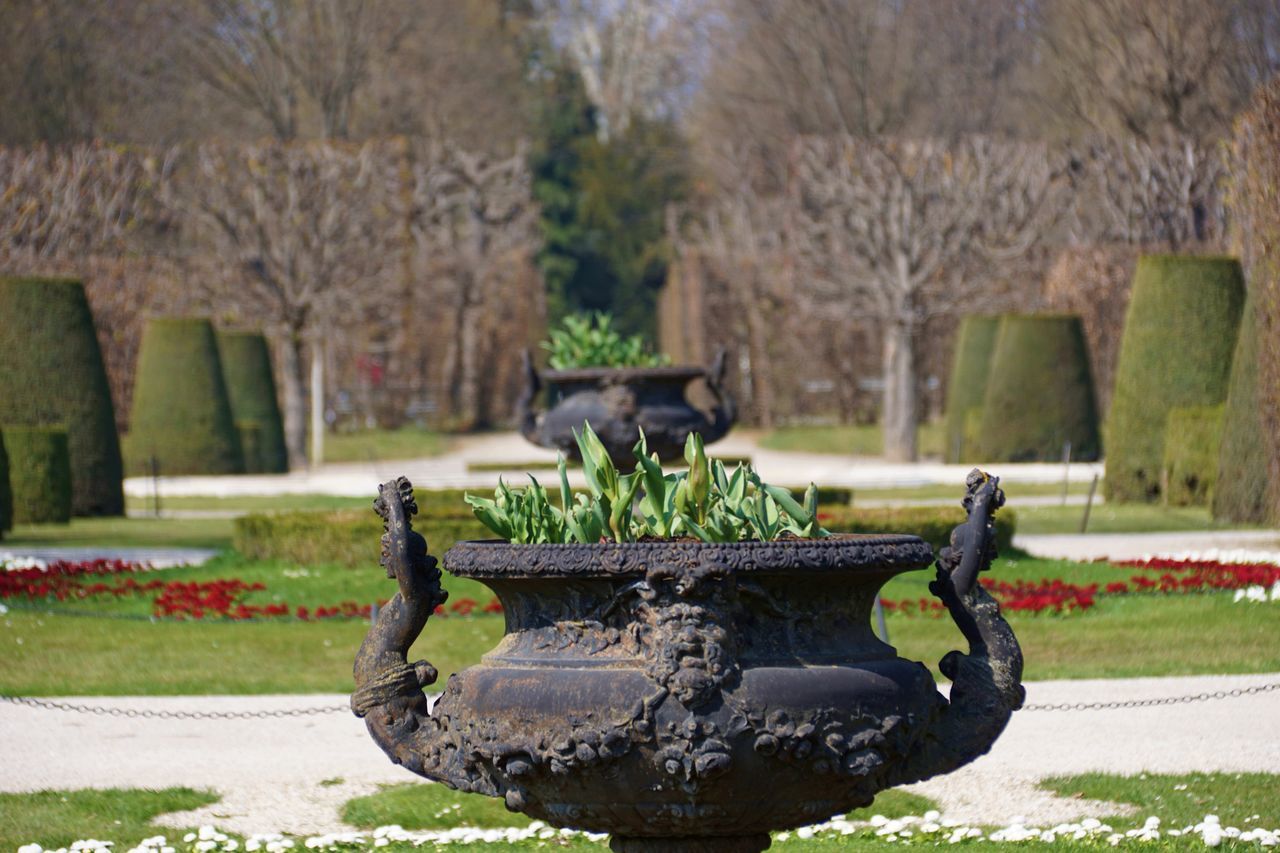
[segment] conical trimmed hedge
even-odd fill
[[[259,428],[258,441],[259,460],[251,464],[249,450],[245,447],[246,470],[273,473],[287,473],[288,463],[282,421],[267,343],[262,334],[241,332],[218,332],[218,343],[224,378],[235,421],[255,422]]]
[[[1221,440],[1217,462],[1218,470],[1212,501],[1212,512],[1214,519],[1236,523],[1260,524],[1269,521],[1268,478],[1269,465],[1266,440],[1263,430],[1258,382],[1259,352],[1259,330],[1255,303],[1252,292],[1246,298],[1233,362],[1223,418]]]
[[[981,419],[973,414],[982,404],[985,397],[990,365],[1000,321],[998,316],[975,316],[964,317],[958,330],[950,377],[947,392],[944,441],[944,457],[947,462],[958,463],[977,460],[974,431],[965,427]]]
[[[217,343],[212,325],[205,319],[159,318],[148,321],[140,347],[128,441],[130,471],[140,474],[148,473],[149,459],[154,456],[158,460],[160,475],[243,473],[243,459],[222,372]]]
[[[1164,452],[1164,482],[1166,489],[1165,502],[1174,506],[1208,506],[1215,492],[1223,419],[1223,405],[1173,408],[1170,412],[1167,425]]]
[[[59,427],[32,427],[5,425],[3,429],[9,461],[13,501],[13,519],[15,523],[29,524],[42,523],[67,523],[72,515],[72,478],[70,461],[68,431]]]
[[[262,432],[260,424],[255,421],[236,420],[236,426],[244,463],[244,473],[263,473]]]
[[[11,530],[13,525],[12,512],[13,507],[10,474],[7,453],[3,438],[4,433],[0,432],[0,540],[5,532]]]
[[[1107,429],[1107,464],[1105,491],[1108,501],[1154,501],[1160,496],[1166,424],[1171,408],[1215,405],[1225,400],[1244,296],[1243,276],[1239,262],[1232,258],[1210,257],[1149,256],[1139,259],[1118,362],[1116,384]]]
[[[1065,443],[1071,442],[1071,458],[1083,461],[1097,460],[1101,452],[1095,395],[1082,321],[1078,316],[1054,315],[1008,315],[1001,319],[988,377],[975,451],[983,462],[1053,461],[1062,458]]]
[[[76,515],[121,515],[124,511],[121,453],[108,381],[92,317],[82,284],[76,280],[28,278],[0,278],[0,423],[34,426],[53,423],[67,427],[73,482],[73,510]]]

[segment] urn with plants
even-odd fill
[[[543,345],[550,370],[538,372],[528,351],[523,355],[526,385],[517,403],[517,416],[522,434],[532,443],[561,451],[576,460],[581,456],[573,431],[584,421],[591,424],[616,466],[627,467],[640,430],[646,433],[648,449],[664,460],[678,459],[688,436],[697,432],[708,444],[724,436],[736,420],[736,404],[724,385],[725,357],[721,351],[709,368],[669,365],[665,356],[651,352],[640,336],[625,337],[615,329],[608,314],[567,317]],[[703,379],[715,403],[710,413],[702,411],[687,399],[687,390],[697,379]],[[547,410],[536,411],[535,400],[545,387]]]
[[[522,490],[500,485],[493,499],[467,498],[478,516],[502,539],[459,543],[444,554],[444,569],[489,585],[503,604],[507,633],[481,663],[450,677],[433,706],[423,692],[438,676],[427,661],[408,662],[407,651],[445,595],[436,561],[409,522],[416,509],[407,480],[385,483],[375,507],[386,521],[382,562],[400,591],[379,614],[356,659],[353,707],[394,762],[456,788],[504,799],[508,807],[559,826],[611,833],[613,850],[763,850],[773,831],[804,825],[871,803],[877,791],[952,770],[986,752],[1022,700],[1020,650],[997,605],[975,580],[994,558],[994,513],[1004,500],[996,478],[972,471],[964,500],[970,516],[938,557],[933,591],[947,605],[970,649],[946,655],[939,668],[954,681],[949,700],[940,695],[926,666],[901,659],[871,631],[871,608],[883,582],[936,561],[928,545],[915,536],[830,535],[819,525],[814,487],[800,501],[741,464],[732,470],[708,457],[697,434],[685,444],[687,471],[665,472],[642,436],[633,448],[634,470],[622,474],[589,426],[577,435],[587,491],[575,495],[563,465],[553,494],[533,480]]]

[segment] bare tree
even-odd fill
[[[136,248],[149,230],[161,227],[162,212],[158,194],[171,178],[172,152],[146,152],[85,143],[60,150],[41,145],[30,149],[0,148],[0,255],[11,264],[16,260],[31,261],[74,259],[91,255],[119,255]]]
[[[536,207],[533,201],[525,145],[517,145],[510,153],[495,157],[440,142],[425,141],[415,145],[412,169],[412,201],[409,231],[413,242],[415,278],[425,278],[449,318],[442,369],[448,408],[472,426],[488,424],[491,414],[485,392],[486,351],[494,344],[491,334],[503,325],[497,321],[509,306],[510,294],[503,286],[504,266],[512,267],[513,256],[531,257],[536,248]]]
[[[1225,238],[1226,222],[1224,187],[1227,169],[1215,146],[1189,138],[1165,143],[1150,143],[1134,138],[1099,141],[1082,147],[1074,159],[1082,175],[1074,228],[1077,237],[1092,243],[1116,243],[1164,247],[1174,252],[1193,244],[1215,246]]]
[[[341,139],[349,137],[357,93],[369,82],[373,60],[381,51],[390,49],[406,29],[408,20],[389,0],[190,0],[177,3],[155,0],[154,12],[169,21],[168,31],[183,44],[183,51],[175,57],[193,78],[244,112],[258,116],[276,139],[287,140],[310,136]]]
[[[602,140],[625,134],[633,118],[670,118],[681,100],[697,57],[693,47],[703,29],[709,3],[700,0],[542,0],[541,13],[553,42],[561,44],[582,81],[587,97],[598,112],[598,131]]]
[[[1044,147],[970,137],[952,145],[932,141],[828,139],[810,138],[798,142],[794,154],[793,230],[806,281],[850,313],[875,317],[883,334],[884,398],[882,412],[885,456],[896,461],[914,460],[917,455],[917,375],[914,344],[927,318],[973,306],[983,291],[984,279],[959,275],[974,253],[995,261],[1018,258],[1043,237],[1062,210],[1061,184]]]
[[[1250,56],[1240,48],[1248,26],[1244,14],[1255,4],[1249,0],[1059,0],[1038,5],[1040,30],[1045,46],[1045,96],[1041,102],[1051,108],[1045,118],[1070,132],[1071,126],[1062,127],[1061,116],[1068,116],[1071,123],[1100,132],[1158,142],[1171,132],[1182,138],[1210,138],[1221,134],[1252,88],[1239,73]]]
[[[281,341],[285,429],[291,465],[306,465],[305,373],[304,348],[310,344],[315,365],[323,365],[319,340],[351,318],[359,318],[373,302],[388,298],[387,275],[397,269],[402,248],[400,223],[394,214],[403,148],[393,144],[293,144],[271,142],[252,145],[201,145],[192,152],[188,178],[169,201],[185,217],[192,238],[209,264],[207,283],[220,301],[262,321]]]

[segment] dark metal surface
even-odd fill
[[[522,355],[527,384],[517,403],[517,415],[522,435],[532,443],[564,452],[568,458],[581,459],[573,433],[587,421],[600,438],[616,465],[629,470],[634,463],[632,450],[643,428],[650,452],[657,452],[662,460],[680,459],[689,433],[698,432],[708,444],[725,436],[737,418],[736,404],[724,385],[725,353],[721,349],[711,367],[598,368],[537,372],[527,351]],[[717,402],[709,415],[694,407],[685,397],[687,385],[702,377]],[[545,382],[548,392],[548,411],[536,412],[533,404]]]
[[[505,607],[506,636],[479,664],[451,677],[430,714],[422,690],[436,675],[426,661],[408,664],[405,654],[444,595],[435,563],[407,522],[415,508],[404,478],[382,486],[377,509],[387,523],[382,563],[401,591],[379,614],[356,659],[353,707],[392,761],[455,788],[505,799],[507,806],[556,825],[613,833],[615,850],[761,850],[770,831],[799,826],[870,804],[877,791],[953,769],[986,752],[1022,700],[1020,651],[994,600],[973,579],[994,557],[992,515],[1004,500],[996,480],[974,471],[964,500],[970,515],[938,559],[933,585],[969,643],[969,651],[948,653],[941,667],[954,681],[950,702],[940,695],[926,667],[902,659],[869,628],[872,603],[887,578],[926,565],[929,548],[913,536],[716,545],[660,542],[621,546],[556,546],[462,543],[445,555],[446,569],[483,580]]]

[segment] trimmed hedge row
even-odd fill
[[[1256,301],[1252,292],[1246,297],[1224,411],[1212,504],[1213,519],[1235,523],[1262,524],[1270,519],[1268,492],[1269,468],[1267,440],[1262,421],[1259,387],[1259,320],[1256,309]]]
[[[233,416],[238,426],[243,422],[256,423],[259,431],[257,450],[251,454],[248,448],[244,448],[245,468],[247,473],[283,473],[289,471],[283,427],[267,342],[262,334],[245,332],[217,332],[217,339],[222,371]]]
[[[250,559],[278,559],[301,564],[335,563],[355,568],[378,564],[382,522],[372,511],[344,510],[328,512],[309,511],[274,514],[254,514],[235,519],[233,543],[236,550]],[[823,525],[833,532],[850,532],[876,534],[901,533],[918,535],[937,550],[948,544],[952,530],[967,518],[962,508],[915,507],[896,509],[860,509],[847,507],[820,512]],[[467,517],[420,515],[414,525],[426,537],[431,554],[441,555],[458,540],[494,538],[492,533],[468,512]],[[1001,510],[997,524],[997,546],[1002,552],[1009,550],[1016,527],[1016,516],[1010,510]],[[433,493],[425,492],[417,497],[420,504]]]
[[[333,563],[355,568],[377,565],[383,528],[381,519],[371,510],[343,510],[330,512],[294,512],[274,514],[253,514],[236,519],[234,523],[233,546],[241,554],[252,559],[275,559],[302,564]],[[427,539],[430,552],[438,556],[459,540],[492,538],[492,533],[468,511],[467,517],[428,516],[416,519],[415,526]]]
[[[10,472],[7,454],[2,432],[0,432],[0,540],[2,540],[5,532],[12,529],[13,521],[12,515],[13,509],[13,500],[11,486]]]
[[[936,552],[950,544],[950,536],[955,527],[965,522],[967,515],[961,507],[860,508],[852,507],[828,512],[820,508],[821,524],[831,532],[877,534],[909,534],[918,536],[930,544]],[[1003,554],[1011,549],[1017,525],[1016,513],[1009,509],[1002,509],[997,513],[996,530],[997,549]]]
[[[1107,501],[1154,501],[1160,497],[1168,412],[1176,407],[1217,405],[1226,397],[1244,295],[1243,276],[1239,262],[1230,258],[1166,256],[1146,256],[1139,260],[1125,326],[1107,432],[1107,470],[1104,485]]]
[[[207,319],[183,318],[154,318],[146,325],[140,349],[127,445],[130,471],[145,475],[151,457],[157,458],[162,475],[242,473],[244,466],[239,439],[232,416],[213,327]]]
[[[110,389],[92,317],[82,284],[74,280],[30,278],[0,278],[0,423],[24,426],[65,425],[74,481],[72,495],[74,514],[114,516],[124,514],[121,453]]]
[[[14,522],[26,524],[69,522],[72,514],[72,479],[67,431],[63,428],[11,426],[3,427],[5,445],[9,459],[9,473],[12,492]]]
[[[1209,504],[1215,491],[1222,434],[1224,407],[1216,406],[1174,408],[1169,414],[1164,449],[1165,500],[1168,504],[1178,506],[1205,506]]]
[[[975,445],[977,434],[974,428],[980,421],[980,409],[986,395],[992,355],[995,349],[1000,323],[999,316],[970,316],[963,319],[959,328],[947,391],[944,437],[944,458],[947,463],[959,463],[976,460]]]
[[[1072,459],[1089,462],[1099,458],[1101,451],[1095,396],[1082,322],[1076,315],[1007,315],[1001,319],[995,348],[992,354],[974,453],[984,462],[1054,461],[1062,458],[1064,445],[1070,442]]]

